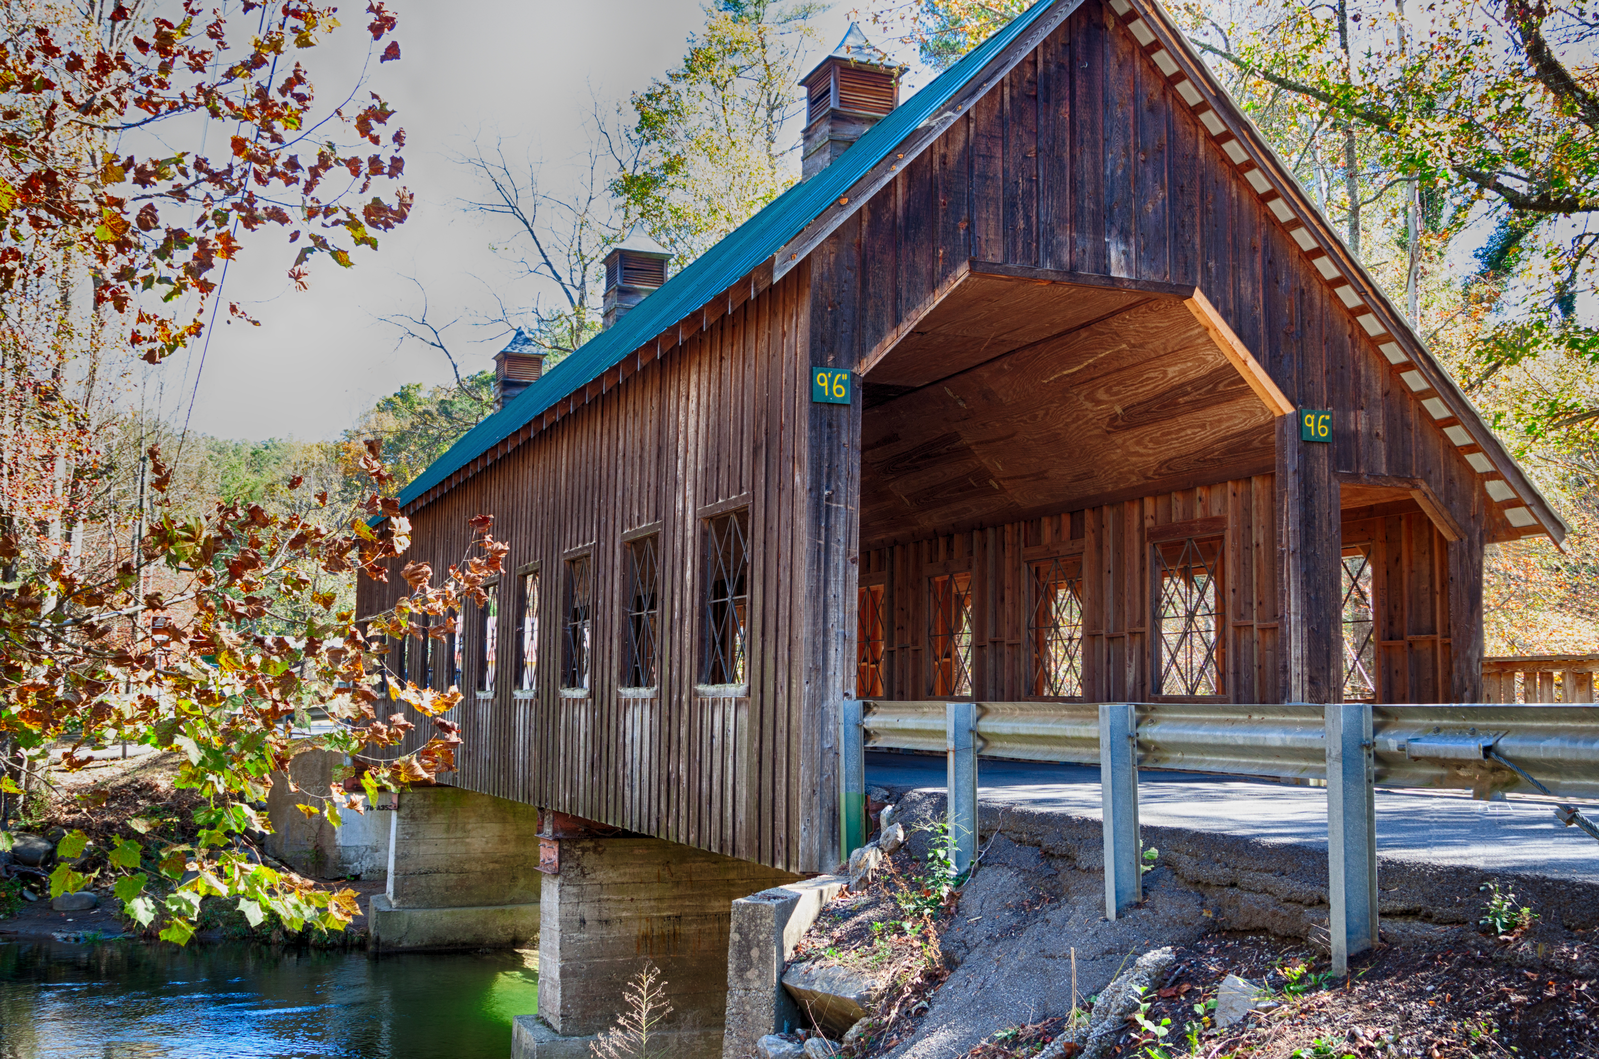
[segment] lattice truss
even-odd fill
[[[537,691],[539,620],[539,592],[540,572],[534,571],[524,575],[521,639],[521,658],[522,664],[518,690],[531,693]]]
[[[625,549],[628,587],[625,644],[624,684],[629,687],[648,688],[657,686],[658,653],[658,535],[653,534],[628,542]]]
[[[1362,550],[1342,558],[1342,641],[1344,657],[1342,700],[1353,702],[1375,702],[1377,693],[1375,631],[1373,593],[1373,574],[1369,555]]]
[[[562,688],[587,690],[590,685],[590,665],[592,641],[592,582],[590,556],[584,555],[569,560],[566,565],[566,587]]]
[[[742,511],[709,520],[706,525],[707,605],[705,611],[707,624],[701,670],[701,683],[716,685],[734,685],[747,683],[748,553],[747,512]]]
[[[930,693],[935,696],[968,696],[972,694],[972,605],[969,574],[961,573],[930,578],[929,623],[929,642],[932,665]]]
[[[1222,621],[1220,587],[1221,541],[1200,541],[1190,538],[1155,548],[1159,597],[1156,613],[1160,653],[1159,694],[1183,696],[1210,696],[1222,694],[1221,639]]]
[[[1032,565],[1033,594],[1027,629],[1032,665],[1032,694],[1040,696],[1079,697],[1083,694],[1082,652],[1083,628],[1082,589],[1079,563],[1058,558]]]
[[[886,696],[886,684],[883,668],[886,643],[886,594],[884,585],[860,586],[858,590],[857,674],[857,696],[861,698],[880,698]]]

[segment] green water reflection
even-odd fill
[[[508,1059],[513,1017],[536,1009],[536,975],[533,957],[510,952],[457,955],[407,955],[370,959],[363,953],[277,951],[240,944],[194,945],[187,949],[110,941],[96,946],[48,944],[0,944],[0,1058],[11,1059],[208,1059],[212,1057],[410,1059]]]

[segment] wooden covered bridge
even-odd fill
[[[472,515],[490,513],[512,553],[489,608],[462,616],[459,643],[435,645],[426,678],[466,692],[458,787],[546,810],[545,837],[623,832],[761,865],[771,874],[827,872],[840,861],[836,719],[845,696],[891,699],[1284,702],[1443,702],[1481,699],[1483,546],[1532,534],[1565,535],[1561,521],[1153,0],[1043,0],[911,98],[898,100],[897,74],[854,33],[809,76],[804,179],[681,272],[645,241],[624,244],[607,260],[606,331],[547,372],[517,343],[500,356],[505,403],[403,493],[416,558],[443,567],[464,553]],[[388,605],[399,578],[361,588],[366,613]],[[540,1011],[563,1034],[590,1025],[556,1003]]]

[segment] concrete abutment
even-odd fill
[[[538,870],[538,811],[530,805],[447,786],[411,788],[401,793],[390,817],[389,857],[386,893],[371,899],[371,946],[380,951],[472,949],[486,947],[511,947],[534,943],[539,936],[542,877]]]
[[[623,833],[612,833],[551,813],[545,835],[546,865],[557,870],[544,878],[540,919],[539,1014],[517,1019],[512,1059],[577,1059],[587,1055],[592,1036],[610,1027],[623,1009],[628,982],[649,962],[658,968],[671,1011],[662,1026],[662,1054],[673,1059],[711,1059],[722,1054],[732,976],[729,959],[734,903],[754,893],[797,881],[793,874],[658,839]]]

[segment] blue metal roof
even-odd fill
[[[1053,4],[1044,0],[1019,16],[874,125],[856,143],[814,177],[793,186],[644,299],[612,327],[593,338],[556,365],[507,405],[474,427],[400,493],[400,504],[408,505],[552,407],[623,361],[626,357],[721,294],[774,255],[926,121],[934,117],[969,81]]]

